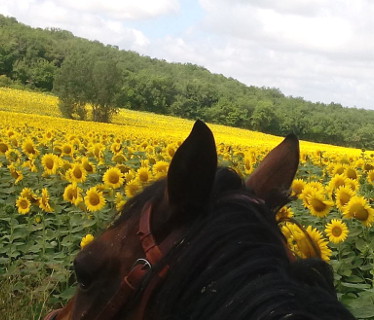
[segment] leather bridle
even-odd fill
[[[152,232],[151,226],[152,216],[152,202],[147,202],[143,208],[140,216],[139,227],[137,234],[145,257],[137,259],[128,273],[123,278],[119,287],[100,313],[96,316],[95,320],[106,320],[111,319],[119,313],[124,306],[132,300],[140,289],[144,281],[150,274],[154,266],[159,263],[176,243],[176,233],[174,232],[158,244]],[[133,311],[137,319],[143,319],[146,307],[154,291],[165,277],[170,267],[166,264],[157,272],[153,274],[143,292],[139,303]],[[59,314],[64,309],[56,309],[47,315],[43,320],[59,320]]]
[[[137,234],[143,251],[144,257],[136,259],[131,269],[123,278],[119,287],[106,304],[103,309],[95,318],[89,320],[106,320],[113,319],[127,305],[133,302],[137,294],[142,287],[146,279],[149,280],[144,287],[139,303],[132,309],[131,314],[135,319],[144,319],[145,311],[149,301],[154,291],[161,283],[166,276],[169,269],[168,263],[161,267],[158,272],[154,270],[154,266],[157,265],[176,244],[180,233],[178,230],[173,232],[158,244],[152,232],[151,226],[152,216],[152,204],[149,200],[144,206],[140,215],[139,226]],[[249,201],[258,206],[264,206],[265,202],[257,197],[240,194],[235,194],[223,198],[223,200],[227,199],[234,200],[244,200]],[[63,309],[54,310],[45,317],[44,320],[59,320],[59,315]],[[284,244],[288,256],[290,261],[295,261],[295,256],[289,249],[284,239],[281,239]]]

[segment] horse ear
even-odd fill
[[[250,176],[246,182],[247,188],[254,192],[256,195],[264,200],[270,208],[276,210],[289,202],[290,188],[298,167],[299,161],[299,142],[297,138],[294,134],[290,134],[276,147],[266,156],[260,164]]]
[[[179,211],[191,213],[200,208],[207,202],[212,188],[217,167],[217,156],[214,138],[211,131],[201,120],[196,121],[190,134],[178,149],[173,158],[170,165],[167,178],[167,188],[169,204],[174,207]]]

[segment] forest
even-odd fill
[[[183,118],[196,119],[278,135],[284,135],[293,132],[305,140],[374,150],[374,111],[355,108],[348,108],[334,102],[329,104],[307,101],[301,97],[285,96],[278,88],[248,86],[234,79],[210,72],[204,67],[188,63],[170,63],[166,61],[143,56],[133,51],[121,50],[117,47],[77,37],[68,31],[53,28],[43,29],[30,27],[20,23],[16,19],[0,15],[0,86],[4,86],[49,92],[60,97],[60,109],[66,117],[85,120],[87,115],[86,104],[92,105],[94,120],[109,122],[113,113],[122,108],[172,115]]]

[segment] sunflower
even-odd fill
[[[334,170],[333,169],[333,174],[336,175],[336,174],[340,175],[344,173],[346,168],[345,165],[341,164],[336,164]]]
[[[20,197],[24,197],[28,199],[30,202],[34,204],[38,202],[38,198],[36,194],[29,188],[23,188],[20,194]]]
[[[94,164],[90,162],[88,158],[86,157],[84,157],[80,159],[81,163],[82,163],[83,167],[87,173],[94,173],[96,169]]]
[[[342,211],[344,210],[344,207],[355,194],[355,193],[351,188],[344,186],[340,187],[335,191],[336,206]]]
[[[331,219],[330,223],[326,224],[325,232],[326,234],[329,238],[330,242],[335,243],[339,243],[345,241],[348,235],[349,231],[347,225],[341,220],[335,219]]]
[[[82,189],[78,187],[76,183],[72,183],[65,187],[63,195],[63,199],[75,205],[77,205],[83,201],[82,194],[81,196],[82,190]]]
[[[134,170],[130,169],[130,170],[124,173],[124,178],[125,176],[126,183],[128,183],[136,178],[136,172]]]
[[[165,161],[159,161],[154,164],[152,170],[153,168],[153,173],[156,179],[158,179],[167,175],[168,167],[169,167],[169,163]]]
[[[123,208],[126,203],[126,201],[123,195],[121,194],[123,193],[117,192],[115,196],[115,203],[117,212],[120,212]]]
[[[330,211],[334,204],[333,201],[326,199],[323,193],[319,191],[315,191],[310,193],[307,197],[307,207],[310,211],[312,215],[319,217],[325,217]]]
[[[104,174],[102,179],[105,185],[106,185],[114,189],[116,189],[123,185],[124,181],[124,178],[122,173],[120,169],[116,167],[110,167],[112,168],[108,168]]]
[[[317,247],[321,258],[326,261],[329,261],[332,253],[331,249],[328,247],[328,243],[324,237],[323,237],[321,232],[311,226],[306,227],[306,231],[309,235],[309,236],[314,243],[316,247]]]
[[[29,199],[25,197],[19,196],[16,202],[16,205],[20,214],[26,214],[30,212],[31,204],[31,203]]]
[[[100,191],[95,187],[91,187],[88,191],[87,189],[86,195],[84,198],[84,200],[88,210],[92,212],[95,211],[101,210],[105,205],[106,201],[102,191]]]
[[[39,204],[39,208],[40,208],[46,212],[50,213],[54,211],[51,206],[49,202],[49,198],[50,198],[48,190],[45,188],[43,188],[42,191],[42,196],[38,199]]]
[[[291,208],[284,206],[277,212],[276,217],[276,221],[283,221],[293,217],[294,215],[294,214]]]
[[[35,158],[38,154],[38,152],[33,141],[29,138],[25,140],[22,145],[22,151],[30,158]]]
[[[295,179],[292,183],[291,189],[292,191],[292,195],[295,196],[299,197],[303,191],[304,188],[306,184],[302,179]]]
[[[9,165],[8,168],[12,177],[15,179],[15,184],[16,184],[22,180],[23,180],[24,177],[22,172],[16,168],[14,164],[13,163]]]
[[[368,171],[374,170],[374,163],[370,163],[368,162],[363,165],[363,170]]]
[[[87,173],[82,164],[78,163],[74,163],[71,168],[67,171],[66,175],[65,175],[67,180],[71,182],[83,182],[85,181],[87,177]]]
[[[342,174],[335,174],[331,179],[326,188],[328,191],[331,196],[338,188],[339,188],[346,185],[347,179],[347,177]]]
[[[80,247],[83,248],[94,240],[94,236],[91,234],[87,234],[87,235],[83,237],[80,243]]]
[[[142,189],[142,187],[140,182],[138,179],[134,179],[132,180],[126,184],[125,189],[125,193],[128,198],[130,198],[134,196],[139,193]]]
[[[101,143],[95,143],[90,149],[90,153],[99,160],[102,160],[103,156],[103,153],[105,149],[105,145],[104,145]]]
[[[0,142],[0,154],[5,154],[9,149],[9,147],[5,142],[1,141]]]
[[[32,172],[38,172],[38,168],[36,167],[35,162],[33,159],[29,159],[31,160],[25,161],[22,165],[22,167],[27,168]]]
[[[127,161],[127,159],[124,154],[120,153],[116,153],[112,158],[112,162],[113,161],[117,163],[121,164]]]
[[[64,156],[68,156],[73,157],[74,150],[74,146],[70,143],[66,143],[61,146],[61,155]]]
[[[370,207],[370,206],[365,198],[360,196],[353,196],[349,201],[344,208],[343,213],[343,215],[347,218],[354,218],[358,220],[364,225],[367,227],[369,227],[373,224],[374,220],[374,209]]]
[[[358,180],[359,178],[359,174],[358,174],[356,169],[352,167],[348,166],[350,167],[347,167],[344,173],[345,176],[350,179],[354,180]]]
[[[326,239],[324,239],[321,232],[309,225],[305,230],[295,224],[290,222],[288,222],[282,226],[281,230],[285,237],[286,237],[288,246],[293,253],[301,258],[307,258],[318,257],[326,261],[329,261],[331,254],[331,250],[328,248]]]
[[[21,153],[16,149],[9,149],[5,152],[5,156],[8,161],[11,162],[15,163],[21,161]]]
[[[113,154],[118,154],[122,149],[122,145],[123,144],[119,143],[114,142],[111,146],[110,148]]]
[[[172,159],[172,158],[174,155],[177,149],[177,145],[173,144],[168,144],[164,150],[164,154],[166,159]]]
[[[354,191],[357,191],[359,189],[360,185],[358,181],[358,180],[351,179],[347,178],[346,181],[345,185],[350,188]]]
[[[146,167],[140,167],[137,172],[136,174],[137,178],[142,184],[147,183],[152,180],[152,174],[150,170]]]
[[[43,156],[41,161],[44,169],[45,174],[49,175],[56,174],[56,172],[59,167],[59,157],[51,153],[50,153],[43,155]]]
[[[374,184],[374,170],[369,170],[371,171],[368,171],[367,179],[369,183]]]

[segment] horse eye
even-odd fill
[[[74,267],[77,280],[78,283],[80,288],[83,290],[87,290],[90,286],[92,283],[93,278],[92,277],[90,273],[85,269],[80,266],[75,259],[74,263]]]

